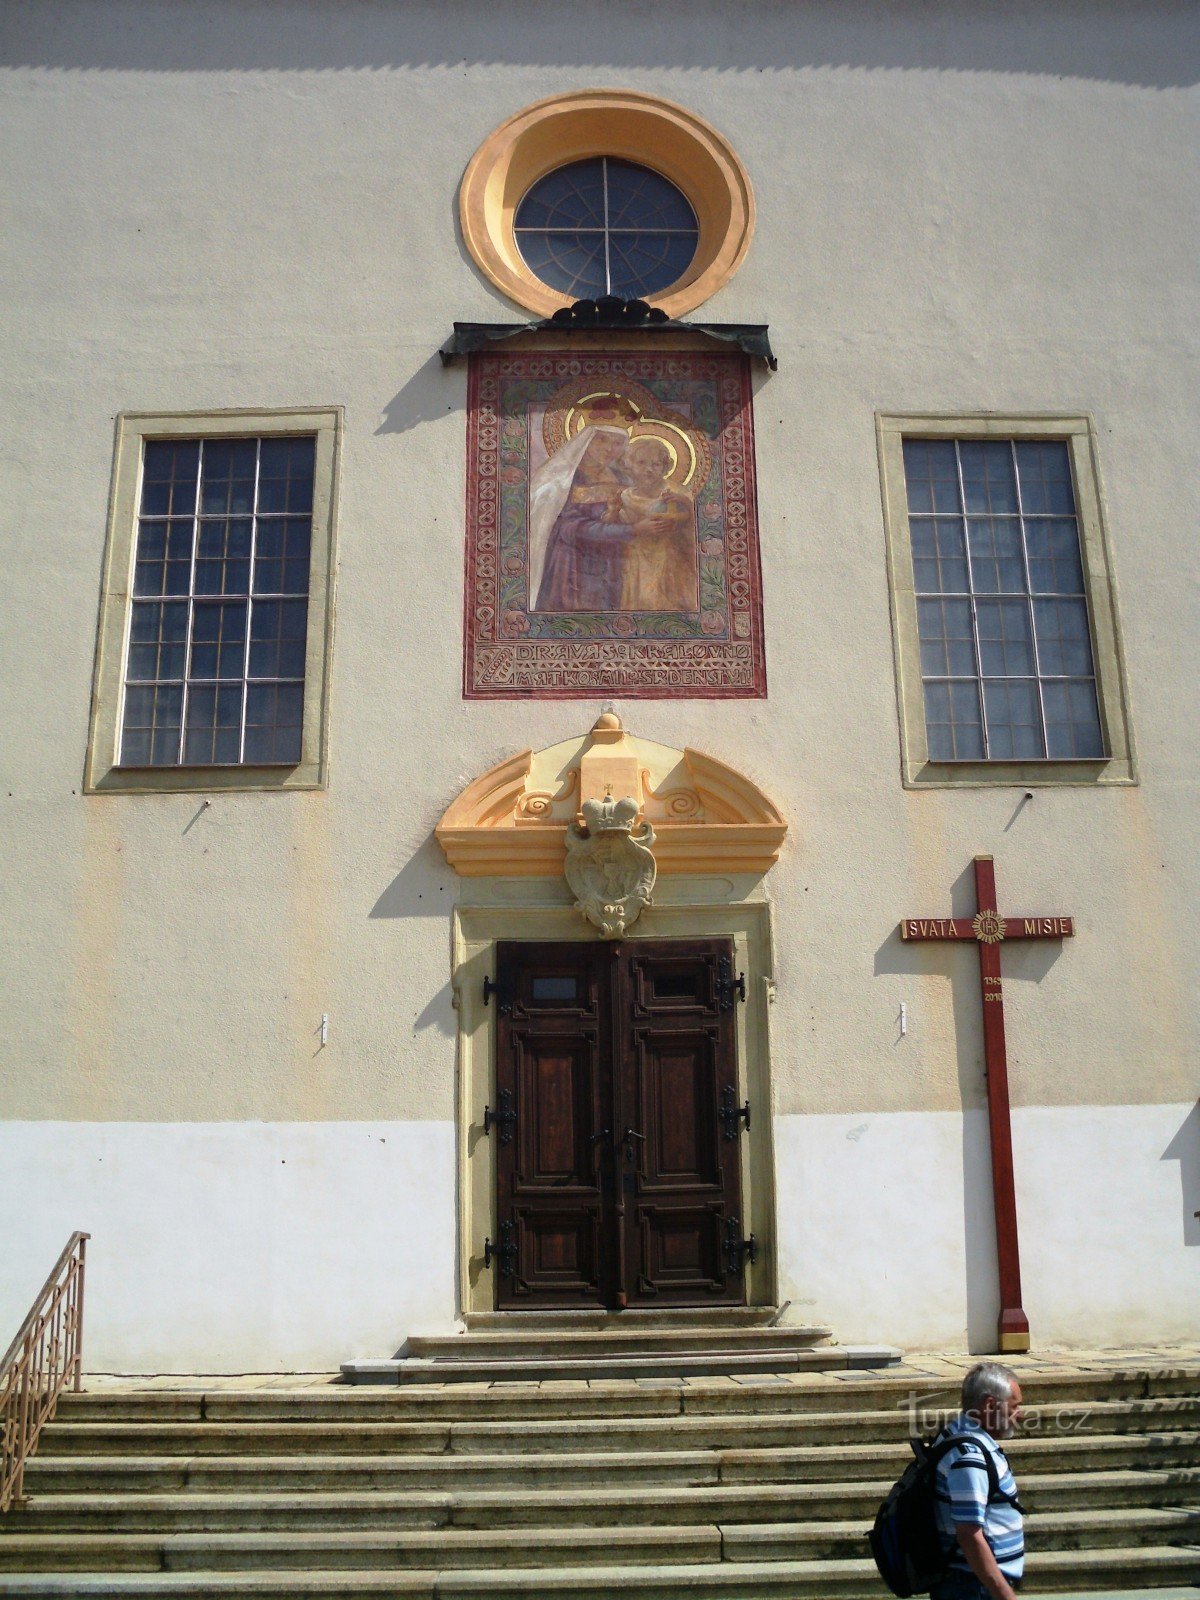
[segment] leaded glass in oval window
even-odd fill
[[[611,295],[625,299],[646,297],[664,291],[682,277],[695,256],[699,235],[696,215],[683,193],[670,181],[645,166],[609,157],[594,157],[558,168],[535,182],[518,205],[514,221],[515,239],[527,267],[547,285],[574,299]]]

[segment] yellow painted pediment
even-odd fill
[[[788,826],[781,812],[753,781],[714,757],[692,749],[675,749],[629,735],[613,713],[602,714],[588,734],[536,752],[528,749],[506,759],[470,783],[448,808],[434,831],[451,865],[462,876],[559,876],[563,870],[566,831],[586,799],[633,797],[639,805],[639,818],[652,824],[657,837],[654,851],[660,874],[765,873],[778,857]]]

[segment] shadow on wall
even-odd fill
[[[376,435],[402,434],[426,422],[435,421],[456,410],[466,411],[466,360],[460,357],[448,365],[441,362],[440,349],[454,334],[449,322],[438,334],[439,346],[408,379],[384,409]],[[457,191],[449,203],[450,224],[460,259],[480,287],[495,303],[495,315],[488,320],[515,326],[528,321],[538,322],[541,317],[519,306],[498,291],[487,278],[467,248],[462,234]]]
[[[898,920],[875,951],[873,969],[875,975],[941,976],[950,984],[955,1036],[958,1046],[958,1071],[963,1107],[983,1105],[982,1006],[976,946],[970,941],[931,941],[907,942],[901,939]],[[1026,941],[1005,944],[1001,967],[1005,980],[1040,983],[1063,954],[1062,941]],[[976,913],[974,866],[971,861],[952,883],[943,904],[905,908],[905,916],[972,918]],[[896,1045],[902,1041],[897,1030]]]
[[[401,434],[427,422],[438,420],[455,410],[464,411],[466,395],[465,362],[456,369],[444,367],[436,352],[417,369],[385,407],[376,435]],[[520,320],[511,316],[506,318],[502,310],[497,313],[497,320]],[[447,339],[452,330],[448,325],[444,331]]]
[[[454,876],[432,834],[422,843],[379,897],[369,913],[369,918],[402,920],[429,917],[443,919],[447,924],[455,901]],[[448,981],[431,996],[412,1024],[413,1032],[434,1027],[447,1038],[454,1038],[457,1033],[452,984]]]
[[[424,917],[431,916],[448,918],[455,902],[455,876],[432,833],[418,848],[379,897],[369,913],[371,919]]]
[[[989,1139],[986,1112],[964,1113],[962,1124],[962,1163],[968,1347],[970,1353],[995,1352],[1000,1309],[999,1277]]]
[[[466,28],[459,7],[440,0],[343,0],[334,8],[318,0],[289,5],[286,27],[273,0],[247,0],[237,8],[237,27],[217,25],[223,7],[200,3],[163,6],[156,0],[82,0],[76,5],[10,7],[4,55],[11,65],[156,71],[317,70],[440,67],[458,73],[472,65],[615,70],[704,68],[745,73],[827,67],[1071,77],[1163,88],[1195,83],[1200,59],[1200,29],[1185,5],[1129,5],[1127,0],[1061,0],[1057,5],[982,7],[977,0],[895,0],[883,8],[874,0],[809,0],[803,8],[768,0],[752,7],[719,0],[689,0],[686,28],[679,24],[685,8],[641,3],[623,9],[619,17],[601,7],[591,27],[581,20],[581,9],[541,0],[493,0],[474,9]]]
[[[1185,1246],[1200,1246],[1200,1100],[1188,1114],[1178,1131],[1162,1155],[1162,1160],[1175,1160],[1179,1162],[1182,1193],[1183,1225],[1183,1238]]]

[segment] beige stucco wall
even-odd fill
[[[0,132],[9,237],[0,286],[6,310],[2,777],[5,1117],[123,1123],[452,1121],[455,1111],[449,920],[459,887],[430,833],[463,783],[508,753],[583,733],[602,703],[465,703],[460,696],[465,370],[435,356],[455,319],[516,319],[468,260],[454,229],[457,180],[489,129],[533,98],[584,85],[627,85],[678,100],[710,119],[736,145],[757,189],[758,231],[743,269],[701,313],[709,320],[769,321],[781,370],[757,378],[756,422],[770,699],[764,702],[617,702],[628,727],[663,744],[699,747],[746,770],[790,817],[786,854],[771,875],[778,990],[771,1018],[775,1111],[786,1116],[953,1112],[982,1105],[977,987],[968,950],[900,946],[898,918],[967,908],[971,855],[994,853],[1003,910],[1073,914],[1075,940],[1005,951],[1012,1088],[1016,1107],[1188,1105],[1197,1095],[1196,592],[1196,42],[1189,5],[1048,4],[1005,19],[975,5],[710,4],[598,7],[375,5],[98,3],[8,7]],[[328,791],[279,795],[80,795],[115,413],[235,407],[345,406]],[[1141,782],[1134,788],[908,792],[902,788],[874,414],[941,410],[1088,413],[1095,416]]]

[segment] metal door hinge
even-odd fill
[[[735,1091],[732,1086],[727,1085],[722,1092],[719,1113],[724,1126],[724,1139],[732,1141],[739,1137],[741,1123],[743,1120],[748,1131],[751,1125],[751,1107],[748,1099],[741,1107],[737,1107]]]
[[[730,1276],[742,1276],[744,1269],[744,1263],[747,1258],[752,1265],[755,1261],[757,1254],[756,1240],[752,1232],[747,1240],[742,1237],[740,1219],[731,1215],[726,1222],[724,1245],[727,1271]]]
[[[718,1010],[726,1014],[733,1010],[735,994],[744,1004],[746,998],[746,985],[744,973],[739,972],[736,981],[732,978],[732,962],[726,957],[721,957],[718,962],[717,992]]]
[[[490,996],[494,994],[497,996],[497,1009],[500,1014],[506,1016],[511,1015],[512,1007],[512,995],[504,993],[500,984],[492,980],[489,975],[484,977],[483,984],[483,1003],[486,1008],[489,1003]]]
[[[498,1095],[498,1109],[493,1111],[490,1105],[485,1105],[483,1128],[485,1135],[489,1135],[493,1125],[499,1129],[499,1144],[506,1145],[512,1143],[517,1118],[512,1091],[501,1089]]]
[[[497,1261],[500,1277],[511,1277],[515,1275],[518,1250],[515,1227],[511,1220],[501,1223],[499,1230],[499,1243],[494,1245],[490,1237],[485,1239],[484,1254],[484,1263],[485,1269],[491,1266],[493,1258]]]

